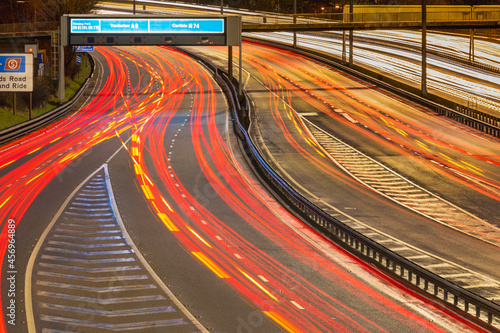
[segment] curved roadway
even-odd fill
[[[208,72],[183,54],[170,48],[98,48],[94,55],[100,65],[96,88],[85,106],[70,117],[3,147],[0,152],[2,187],[0,194],[2,233],[2,331],[25,333],[31,314],[38,328],[43,323],[46,332],[74,330],[93,332],[126,329],[130,331],[165,331],[165,325],[177,324],[171,331],[184,331],[184,323],[199,321],[201,329],[219,332],[244,331],[413,331],[428,332],[481,330],[471,323],[411,292],[329,242],[292,216],[273,200],[252,176],[234,145],[227,107],[223,95]],[[149,320],[138,318],[145,308],[117,308],[116,302],[137,302],[146,297],[164,297],[159,294],[143,294],[143,290],[156,289],[162,284],[172,297],[172,305],[158,305]],[[128,263],[132,251],[143,257],[144,281],[130,284],[115,281],[132,278],[127,273],[110,274],[109,270],[133,271]],[[105,234],[116,233],[117,241],[101,243],[101,236],[84,237],[83,243],[67,241],[90,233]],[[187,308],[187,320],[158,318],[159,313],[176,311]],[[15,239],[15,261],[10,260],[10,239]],[[32,292],[33,302],[25,303],[25,292]],[[10,238],[8,231],[14,224],[17,232]],[[7,275],[13,275],[16,282],[5,283]],[[12,312],[6,307],[13,302],[17,305]],[[110,206],[117,220],[110,218]],[[15,284],[13,297],[8,291]],[[120,219],[128,235],[120,228]],[[110,179],[103,186],[108,171]]]

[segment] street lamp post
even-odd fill
[[[472,62],[474,61],[474,29],[470,29],[470,33],[469,48],[469,61]],[[473,18],[473,14],[474,6],[471,6],[470,19],[471,21]]]
[[[421,40],[422,56],[421,65],[422,63],[421,72],[421,91],[422,97],[426,98],[428,96],[427,89],[427,75],[426,68],[427,70],[426,53],[426,0],[422,0],[422,35]]]

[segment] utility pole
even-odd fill
[[[353,29],[350,29],[349,32],[349,67],[353,68]],[[353,8],[354,4],[354,0],[350,0],[349,19],[350,23],[351,22],[355,21],[353,20],[354,16],[353,15],[354,13]]]
[[[474,29],[470,29],[470,33],[469,50],[469,60],[470,62],[474,62]],[[471,6],[470,18],[471,22],[473,18],[473,14],[474,6]]]
[[[422,34],[421,41],[422,47],[421,45],[422,51],[422,58],[421,62],[422,66],[421,71],[421,91],[422,97],[427,98],[428,95],[427,90],[427,75],[426,71],[427,67],[426,56],[426,0],[422,0]]]

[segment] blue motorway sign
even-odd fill
[[[105,45],[109,46],[130,45],[241,45],[241,16],[193,16],[189,17],[183,16],[137,16],[127,15],[113,16],[91,15],[64,15],[61,19],[61,39],[62,45],[82,46]]]
[[[201,33],[218,34],[225,34],[224,18],[213,18],[209,19],[205,18],[146,18],[137,19],[119,18],[72,18],[70,21],[70,33],[79,34],[94,34],[98,33],[107,34],[113,33],[122,34],[139,34],[150,33],[154,34],[158,33],[179,34]]]
[[[75,51],[78,52],[93,52],[94,50],[94,46],[84,45],[80,46],[76,46]]]

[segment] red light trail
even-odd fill
[[[8,145],[0,151],[0,165],[5,172],[1,176],[0,215],[2,221],[13,220],[19,224],[31,203],[47,184],[79,158],[90,152],[94,146],[117,136],[129,153],[140,189],[158,218],[188,252],[214,274],[238,292],[278,326],[287,332],[342,331],[369,332],[368,326],[381,331],[387,331],[372,318],[341,302],[245,238],[221,216],[210,211],[202,205],[183,183],[180,173],[171,162],[165,146],[172,120],[189,95],[194,99],[190,121],[191,143],[200,168],[210,187],[231,211],[309,271],[314,271],[361,302],[367,304],[413,331],[424,332],[446,331],[423,316],[413,312],[358,278],[297,233],[297,229],[320,242],[364,273],[371,273],[385,281],[384,277],[367,265],[329,243],[282,208],[247,174],[234,156],[221,132],[217,114],[225,106],[218,105],[213,80],[202,67],[177,50],[162,48],[97,48],[111,71],[98,95],[74,115]],[[290,103],[289,90],[298,90],[290,82],[271,70],[269,66],[260,66],[260,70],[277,93],[284,91]],[[4,223],[0,240],[0,255],[3,262],[8,241],[7,223]],[[124,59],[134,65],[139,77],[138,83],[133,85]],[[450,314],[434,307],[424,300],[420,300],[423,306],[445,315]],[[121,136],[129,130],[134,133],[129,145]],[[287,136],[300,154],[308,155],[291,137]],[[328,109],[322,98],[313,103],[319,109]],[[463,328],[467,325],[453,318],[448,324]],[[282,101],[270,94],[270,101],[273,108]],[[307,155],[328,168],[328,160]],[[302,123],[295,121],[299,130],[304,131]],[[5,322],[1,321],[0,330],[6,331]],[[281,123],[279,115],[275,113],[277,124]],[[305,137],[308,144],[314,146],[314,142]],[[287,128],[281,125],[286,136]],[[305,97],[308,92],[299,92]]]

